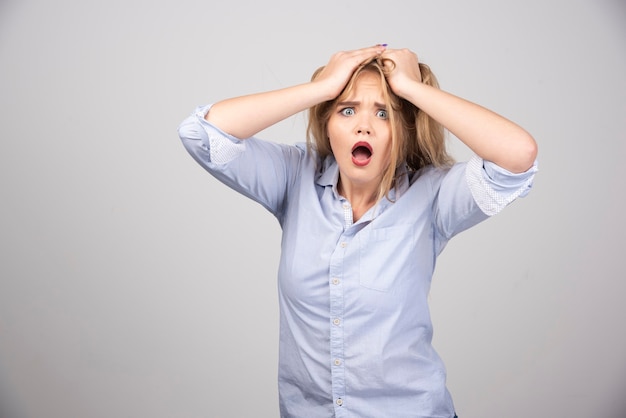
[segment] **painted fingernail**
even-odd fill
[[[384,44],[380,44],[381,46],[386,47],[387,47],[388,44],[386,43],[382,43]]]

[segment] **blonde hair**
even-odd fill
[[[433,119],[410,102],[396,95],[391,89],[386,80],[386,71],[380,58],[375,58],[360,65],[355,71],[344,89],[339,96],[332,100],[320,103],[310,108],[307,132],[307,145],[310,151],[315,150],[320,162],[333,153],[327,133],[328,121],[338,102],[342,101],[353,92],[358,76],[365,72],[377,74],[380,78],[382,92],[387,108],[391,134],[391,150],[390,163],[382,177],[378,192],[377,200],[388,194],[395,184],[397,168],[404,162],[412,172],[428,165],[439,166],[446,166],[452,164],[453,160],[446,150],[443,126]],[[423,83],[438,88],[439,86],[435,76],[427,65],[419,63]],[[313,81],[324,67],[320,67],[312,76]],[[393,68],[395,63],[391,62]]]

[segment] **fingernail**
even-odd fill
[[[386,43],[382,43],[384,44],[380,44],[381,46],[386,47],[387,47],[388,44]]]

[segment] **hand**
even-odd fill
[[[360,64],[382,54],[385,50],[385,46],[381,45],[350,51],[344,51],[333,54],[326,66],[321,69],[315,76],[313,81],[322,85],[326,88],[330,99],[337,97],[345,87],[353,73]]]
[[[409,89],[411,84],[422,82],[422,75],[419,66],[419,61],[417,55],[413,52],[407,49],[387,49],[381,56],[387,75],[387,80],[394,93],[401,97],[406,98],[405,92]]]

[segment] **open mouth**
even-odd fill
[[[352,160],[355,165],[360,166],[364,166],[368,164],[373,154],[371,145],[369,143],[360,141],[355,144],[352,149]]]

